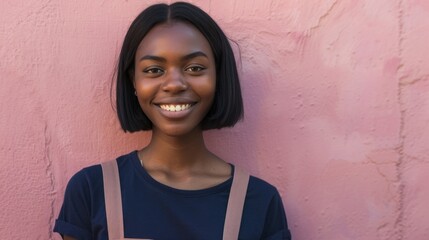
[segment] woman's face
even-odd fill
[[[135,64],[134,85],[140,106],[148,118],[152,121],[154,133],[158,131],[171,136],[178,136],[186,134],[196,129],[200,128],[200,124],[212,105],[216,86],[216,70],[214,58],[210,45],[203,35],[192,25],[181,22],[173,22],[158,25],[149,31],[140,44],[136,53]]]

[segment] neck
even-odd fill
[[[155,166],[163,168],[166,170],[177,171],[189,171],[198,166],[201,166],[210,154],[205,145],[201,128],[197,129],[186,135],[182,136],[171,136],[165,135],[155,129],[154,128],[150,144],[141,152],[141,158],[145,166]]]

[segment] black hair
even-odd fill
[[[129,28],[124,40],[118,61],[117,70],[116,101],[118,117],[122,128],[125,131],[132,132],[152,129],[152,123],[144,113],[141,108],[137,98],[134,93],[135,89],[133,83],[135,63],[135,55],[138,47],[142,40],[151,29],[159,24],[174,21],[182,21],[193,25],[203,34],[209,43],[214,56],[216,69],[216,89],[213,104],[201,124],[203,130],[214,129],[219,129],[225,127],[233,127],[243,116],[243,103],[237,69],[232,49],[227,37],[216,23],[209,15],[199,8],[191,4],[182,2],[177,2],[170,5],[164,4],[156,4],[147,8],[138,15]]]

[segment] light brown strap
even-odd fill
[[[103,174],[104,193],[106,213],[108,234],[108,239],[122,239],[124,236],[123,223],[122,202],[121,195],[120,182],[118,168],[116,160],[101,163]]]
[[[150,239],[124,238],[124,227],[123,222],[122,201],[121,194],[120,181],[118,167],[116,160],[112,160],[101,164],[102,168],[105,202],[107,224],[108,234],[108,240],[148,240]]]
[[[235,167],[233,180],[231,188],[226,212],[226,216],[224,225],[223,240],[237,240],[238,238],[241,222],[244,204],[248,185],[249,179],[249,174],[236,167]]]

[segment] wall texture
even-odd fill
[[[227,160],[246,167],[250,172],[269,181],[278,187],[283,197],[291,230],[295,240],[321,239],[418,240],[429,239],[429,102],[429,2],[425,0],[329,0],[323,1],[301,0],[198,0],[193,2],[209,12],[240,47],[240,71],[246,107],[246,119],[233,129],[207,132],[207,142],[211,149]],[[110,84],[114,63],[125,32],[132,19],[147,5],[157,1],[87,1],[16,0],[0,2],[0,108],[0,201],[1,205],[0,232],[2,239],[60,239],[51,230],[61,204],[66,183],[71,176],[82,167],[101,162],[143,146],[148,140],[148,133],[124,134],[120,129],[110,104]]]

